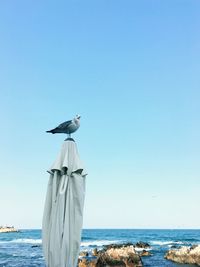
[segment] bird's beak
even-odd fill
[[[79,119],[82,117],[80,116],[76,117]]]

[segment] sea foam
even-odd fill
[[[113,244],[121,242],[122,241],[116,240],[96,240],[94,241],[89,241],[81,242],[81,246],[85,247],[92,246],[100,246]]]
[[[151,241],[151,244],[154,245],[164,246],[167,245],[178,245],[181,244],[179,245],[184,244],[184,243],[180,241],[176,241],[170,240],[172,241]]]

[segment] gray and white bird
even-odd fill
[[[51,130],[45,132],[54,134],[57,133],[63,133],[68,134],[69,137],[71,137],[71,133],[75,132],[80,126],[80,120],[81,116],[80,115],[76,115],[74,119],[64,122],[59,125],[55,128]]]

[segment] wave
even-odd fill
[[[135,251],[140,252],[144,250],[147,251],[151,251],[153,249],[151,248],[142,248],[134,247]]]
[[[151,241],[150,243],[153,245],[158,245],[162,246],[167,245],[178,245],[185,244],[183,242],[179,241]]]
[[[196,238],[187,238],[185,239],[184,240],[184,241],[191,242],[200,242],[200,240]]]
[[[85,247],[96,246],[94,247],[98,246],[97,247],[99,246],[100,247],[104,245],[117,244],[123,244],[124,242],[122,240],[97,240],[95,241],[81,242],[81,247]],[[139,252],[139,251],[143,251],[144,250],[149,251],[153,249],[151,247],[147,248],[144,248],[134,247],[135,250]],[[126,243],[128,242],[125,242],[125,244]]]
[[[80,245],[82,246],[80,247],[90,247],[94,246],[97,247],[101,247],[105,245],[107,245],[121,243],[122,245],[123,241],[121,240],[95,240],[93,241],[82,241]],[[42,244],[42,239],[34,239],[22,238],[20,239],[14,239],[9,241],[5,240],[6,241],[1,240],[0,243],[9,243],[34,244],[32,245]],[[173,245],[182,245],[186,243],[179,241],[172,241],[174,240],[166,241],[162,241],[156,240],[149,243],[152,245],[167,246],[171,247]],[[140,250],[140,248],[136,248],[138,247],[134,248],[138,251]],[[144,249],[147,250],[151,250],[151,248],[147,248],[149,249]],[[143,249],[143,248],[141,249],[142,251]]]
[[[20,243],[35,244],[41,244],[42,242],[42,240],[40,239],[12,239],[14,240],[6,241],[0,241],[0,243]]]
[[[81,246],[87,247],[90,246],[100,246],[113,244],[121,242],[122,241],[116,240],[96,240],[94,241],[89,241],[81,242]]]
[[[104,245],[115,244],[120,242],[122,241],[116,240],[96,240],[92,241],[85,241],[81,242],[81,246],[84,247],[95,246],[100,247]],[[6,241],[0,241],[0,243],[18,243],[31,244],[35,245],[38,244],[42,244],[42,240],[40,239],[29,239],[25,238],[23,239],[14,239],[9,241],[5,240]]]
[[[83,247],[90,246],[100,246],[107,245],[115,243],[117,243],[120,241],[116,240],[112,240],[114,241],[108,240],[96,240],[92,241],[87,241],[81,242],[81,246],[85,246]],[[42,240],[40,239],[29,239],[25,238],[23,239],[14,239],[9,241],[5,240],[6,241],[0,241],[0,243],[18,243],[35,244],[42,244]]]

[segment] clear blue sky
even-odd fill
[[[59,1],[43,1],[12,0],[0,2],[0,102],[1,106],[0,171],[0,224],[12,224],[20,228],[40,228],[48,179],[47,170],[55,159],[65,137],[61,135],[49,135],[44,132],[78,113],[82,115],[80,129],[74,135],[82,159],[89,173],[87,177],[83,228],[200,228],[200,214],[197,209],[200,202],[200,145],[199,141],[200,131],[199,121],[200,117],[200,52],[200,2],[196,0],[143,0]]]

